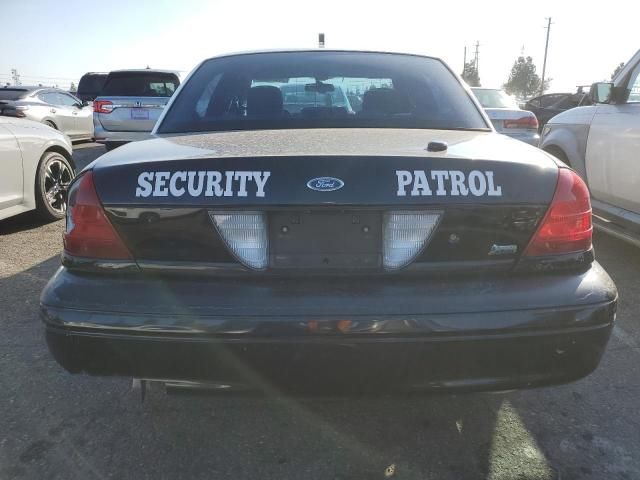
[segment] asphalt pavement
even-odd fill
[[[127,379],[72,376],[63,371],[48,354],[38,313],[38,299],[41,289],[59,265],[63,221],[42,225],[30,213],[0,222],[0,406],[0,479],[180,478],[237,479],[595,479],[640,479],[640,323],[640,250],[603,235],[595,234],[596,257],[617,283],[620,295],[617,325],[601,365],[593,375],[569,385],[499,394],[436,395],[413,397],[295,399],[265,396],[174,396],[152,389],[143,404]],[[94,144],[77,145],[74,156],[79,169],[105,151]]]

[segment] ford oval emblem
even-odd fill
[[[316,191],[327,192],[338,190],[344,186],[344,182],[340,179],[333,177],[319,177],[311,179],[307,183],[307,187],[311,189]]]

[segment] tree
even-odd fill
[[[621,62],[615,69],[611,76],[611,80],[612,79],[624,68],[625,64],[624,62]]]
[[[503,86],[507,93],[526,98],[535,94],[540,90],[541,80],[536,71],[536,67],[531,57],[520,56],[514,63],[511,70],[508,81]],[[550,78],[544,82],[543,91],[549,88]]]
[[[481,86],[480,81],[479,75],[474,61],[465,63],[464,70],[461,75],[463,80],[469,85],[473,87],[477,87]]]
[[[74,81],[73,83],[72,81],[69,88],[69,92],[74,93],[77,91]]]

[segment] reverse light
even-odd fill
[[[564,168],[560,168],[556,189],[551,203],[537,230],[523,254],[528,257],[574,253],[588,251],[592,245],[592,213],[588,188],[583,180],[574,171]]]
[[[537,130],[539,126],[537,119],[534,115],[530,115],[516,119],[507,119],[503,120],[503,127],[506,128],[533,129]]]
[[[407,265],[421,253],[436,228],[441,216],[441,212],[407,211],[393,211],[384,213],[383,224],[383,266],[388,269],[398,269]]]
[[[211,211],[209,215],[228,248],[240,262],[249,267],[258,270],[266,269],[268,263],[268,239],[266,215],[262,212],[219,212]]]
[[[93,102],[93,109],[94,113],[101,113],[108,114],[112,113],[113,109],[113,105],[111,101],[105,100],[98,100]]]
[[[92,170],[84,174],[73,184],[68,193],[68,204],[66,218],[66,228],[63,236],[65,252],[73,256],[94,258],[98,259],[129,260],[132,256],[118,235],[108,219],[96,192]]]

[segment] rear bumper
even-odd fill
[[[152,138],[150,131],[113,131],[105,130],[99,122],[94,121],[94,138],[97,143],[119,145],[134,141],[146,140]]]
[[[41,307],[49,348],[56,360],[69,372],[157,379],[203,381],[241,388],[253,386],[269,389],[309,392],[416,391],[440,389],[511,389],[567,382],[585,376],[596,368],[605,348],[614,322],[617,296],[613,283],[600,267],[596,265],[582,274],[517,279],[431,281],[419,280],[351,285],[350,290],[343,290],[346,280],[330,283],[310,280],[293,284],[278,280],[272,284],[211,280],[148,279],[141,282],[74,275],[62,268],[43,291]],[[522,304],[523,288],[531,302]],[[564,303],[548,305],[563,297]],[[162,296],[152,292],[161,287]],[[147,303],[151,295],[157,302]]]

